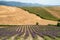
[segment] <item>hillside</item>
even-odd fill
[[[31,13],[35,14],[41,18],[43,19],[50,20],[55,20],[55,21],[59,20],[59,19],[51,14],[52,13],[45,9],[47,8],[44,7],[19,7],[22,8],[24,10],[25,10]]]
[[[16,24],[21,25],[32,25],[36,24],[37,21],[40,25],[42,25],[53,24],[57,24],[57,22],[55,21],[53,21],[42,19],[34,14],[29,13],[28,11],[24,11],[23,9],[15,7],[7,6],[0,6],[0,24],[9,24],[14,25],[12,24],[18,25]]]
[[[43,8],[52,14],[54,16],[60,19],[60,6],[52,6],[54,7],[49,7]]]

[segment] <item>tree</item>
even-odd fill
[[[36,21],[36,25],[39,25],[38,21],[37,23]]]
[[[60,26],[60,20],[58,20],[57,26]]]
[[[60,23],[57,23],[57,26],[60,26]]]
[[[60,22],[60,20],[57,21]]]

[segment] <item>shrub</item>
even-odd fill
[[[59,24],[60,20],[57,20]]]
[[[48,24],[48,26],[57,26],[53,24],[52,24]]]
[[[39,25],[38,21],[37,23],[36,21],[36,25]]]
[[[57,26],[60,26],[60,23],[57,23]]]

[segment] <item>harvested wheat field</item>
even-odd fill
[[[54,16],[60,19],[60,6],[56,6],[58,7],[53,7],[43,8],[52,14]]]
[[[24,10],[20,8],[8,6],[0,6],[0,24],[4,24],[15,25],[32,25],[36,24],[37,21],[40,25],[42,25],[53,24],[57,24],[57,21],[53,21],[42,19],[34,14],[29,13],[29,12]]]

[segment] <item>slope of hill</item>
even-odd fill
[[[43,8],[46,10],[50,12],[51,14],[60,19],[60,6],[54,6],[56,7],[52,6],[54,7],[49,7]]]
[[[23,9],[15,7],[7,6],[0,6],[0,24],[9,24],[14,25],[12,24],[18,25],[16,24],[21,25],[35,25],[37,21],[40,25],[42,25],[53,24],[57,24],[57,22],[55,21],[53,21],[42,19],[34,14],[29,13],[28,11],[24,11]]]
[[[51,14],[51,12],[49,12],[49,11],[44,8],[46,7],[42,8],[44,7],[19,7],[22,8],[24,10],[29,11],[27,12],[33,13],[42,18],[43,19],[51,20],[55,20],[55,21],[59,20],[59,19]]]

